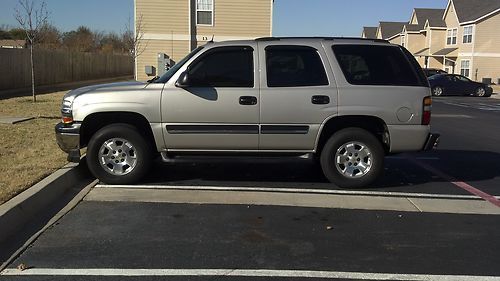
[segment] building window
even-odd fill
[[[473,26],[466,26],[464,27],[463,38],[463,43],[472,43],[473,31]]]
[[[196,23],[199,25],[213,25],[213,12],[214,8],[213,1],[215,0],[197,0],[196,9]]]
[[[457,28],[453,28],[455,29],[448,29],[447,32],[447,39],[446,44],[449,45],[453,45],[457,44]]]
[[[470,77],[470,60],[461,60],[461,67],[460,74],[463,76],[471,78]]]

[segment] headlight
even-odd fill
[[[62,121],[63,123],[68,124],[72,123],[73,122],[72,109],[72,100],[63,99],[61,107]]]

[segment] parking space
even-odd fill
[[[319,166],[308,159],[283,160],[263,159],[168,164],[158,163],[148,177],[138,185],[128,186],[99,185],[90,192],[83,202],[47,231],[3,272],[2,280],[273,280],[442,280],[500,280],[499,255],[497,250],[500,246],[500,205],[497,198],[500,194],[500,150],[498,146],[500,118],[494,111],[452,104],[494,102],[488,99],[448,97],[435,99],[433,129],[443,134],[439,150],[423,153],[387,156],[384,176],[368,189],[342,190],[328,183],[321,173]],[[21,263],[29,269],[21,271],[15,268]]]

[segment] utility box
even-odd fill
[[[155,76],[156,74],[156,68],[154,66],[148,65],[146,66],[145,67],[145,74],[149,76]]]
[[[163,53],[158,53],[157,58],[157,76],[162,76],[166,71],[170,69],[171,66],[173,66],[173,62],[167,54]]]

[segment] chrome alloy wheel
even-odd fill
[[[133,145],[133,144],[126,140],[121,138],[113,138],[104,142],[100,148],[98,154],[98,159],[101,166],[104,170],[113,175],[121,176],[129,173],[136,167],[137,161],[137,157],[136,150]]]
[[[442,88],[438,86],[439,87],[435,87],[433,90],[433,94],[436,96],[441,96],[443,94],[443,90]]]
[[[352,141],[340,146],[335,155],[335,165],[338,171],[344,176],[348,178],[359,178],[367,174],[371,170],[373,162],[371,152],[366,145],[360,142]]]
[[[484,88],[481,87],[477,89],[476,92],[476,96],[481,97],[485,96],[486,92]]]

